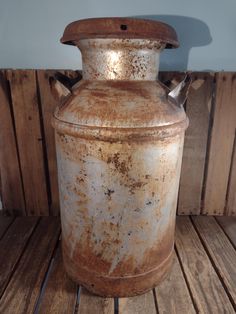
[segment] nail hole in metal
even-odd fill
[[[128,26],[124,24],[121,24],[120,27],[121,31],[122,29],[123,31],[128,29]]]

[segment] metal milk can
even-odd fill
[[[94,293],[103,296],[130,296],[143,293],[157,285],[169,271],[173,253],[176,208],[184,137],[188,121],[182,106],[189,83],[188,77],[172,91],[157,80],[160,52],[165,48],[178,47],[176,32],[169,26],[161,22],[128,18],[101,18],[76,21],[67,25],[61,43],[78,46],[82,54],[83,66],[83,79],[69,91],[63,88],[64,94],[53,116],[53,125],[55,129],[60,195],[63,256],[66,271],[71,278]]]

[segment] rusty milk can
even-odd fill
[[[160,282],[170,269],[173,251],[176,207],[185,129],[189,123],[180,101],[185,98],[187,79],[171,92],[157,80],[160,52],[165,48],[178,47],[176,32],[168,25],[155,21],[126,18],[100,18],[76,21],[66,26],[61,43],[78,46],[82,54],[83,66],[83,79],[75,85],[71,92],[67,91],[56,110],[53,119],[53,125],[55,129],[60,193],[63,256],[65,268],[71,278],[96,294],[104,296],[130,296],[142,293],[152,288]]]

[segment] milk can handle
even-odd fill
[[[192,81],[191,74],[189,73],[187,73],[184,79],[174,88],[168,93],[168,99],[173,103],[179,107],[183,106],[187,98],[190,86]]]

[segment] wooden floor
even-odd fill
[[[184,217],[177,218],[175,256],[173,268],[168,278],[159,286],[152,291],[139,297],[115,299],[108,299],[92,296],[81,287],[77,286],[67,278],[63,268],[60,244],[60,223],[58,218],[10,218],[0,217],[0,314],[29,313],[82,313],[86,314],[113,313],[133,314],[172,313],[236,313],[236,218],[230,217]]]

